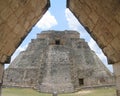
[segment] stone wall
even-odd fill
[[[74,90],[71,78],[71,64],[70,59],[73,59],[69,57],[71,56],[69,55],[70,51],[69,50],[71,49],[62,46],[50,45],[48,49],[46,61],[46,66],[45,68],[46,70],[44,74],[43,80],[41,84],[39,84],[39,90],[42,92],[56,92],[60,93],[69,92],[74,92]]]
[[[13,53],[17,48],[22,41],[23,41],[26,36],[30,31],[32,28],[36,23],[43,15],[47,10],[50,5],[49,2],[49,0],[17,0],[0,0],[0,63],[9,63],[10,59],[10,58]]]
[[[119,62],[120,60],[120,50],[119,52],[120,47],[119,44],[120,40],[119,36],[120,38],[120,13],[119,15],[120,8],[120,4],[119,0],[85,0],[67,0],[67,6],[73,13],[79,21],[89,33],[95,40],[103,51],[107,57],[110,64],[114,64],[115,62]]]

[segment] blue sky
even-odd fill
[[[85,41],[87,41],[91,49],[95,51],[98,56],[108,68],[112,71],[112,66],[107,64],[107,60],[106,58],[99,47],[98,47],[96,43],[90,36],[78,21],[70,11],[70,10],[66,8],[66,0],[50,0],[51,6],[49,9],[44,15],[32,29],[31,31],[26,38],[15,52],[12,57],[12,61],[19,53],[19,52],[25,50],[31,40],[31,39],[35,39],[36,38],[36,34],[39,33],[44,30],[75,30],[79,32],[80,32],[80,37],[85,39]],[[7,64],[6,67],[8,66]]]

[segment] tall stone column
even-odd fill
[[[0,96],[1,96],[2,87],[3,79],[4,68],[4,64],[1,64],[0,62]]]
[[[119,96],[120,96],[120,62],[118,63],[113,64],[113,69],[115,77],[116,89],[116,95]]]

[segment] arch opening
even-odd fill
[[[57,23],[55,23],[55,26],[53,26],[53,30],[54,28],[57,25]],[[91,42],[95,42],[90,39],[91,40]],[[68,27],[68,29],[72,29]],[[55,28],[55,29],[59,29],[59,28]],[[57,44],[60,44],[57,42]],[[65,12],[67,13],[68,11]],[[79,26],[81,26],[80,24]],[[72,28],[74,27],[72,26]],[[52,27],[50,29],[52,29]],[[35,30],[37,30],[36,28]],[[34,29],[35,27],[33,28]],[[77,29],[74,29],[77,30]],[[89,40],[86,40],[89,41]],[[63,29],[65,29],[63,28]],[[86,33],[86,34],[88,34]],[[67,9],[68,10],[68,9]],[[69,15],[70,16],[70,15]],[[76,23],[76,22],[75,22]],[[39,28],[38,28],[39,29]],[[48,28],[49,29],[49,28]],[[33,31],[33,30],[32,30]],[[31,33],[32,34],[32,33]],[[82,35],[82,34],[81,34]],[[88,39],[88,38],[87,38]],[[90,44],[91,44],[91,43]],[[98,52],[99,53],[99,52]]]

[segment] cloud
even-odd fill
[[[75,30],[79,30],[80,24],[78,21],[69,9],[67,8],[65,11],[65,15],[68,22],[68,25],[70,29]]]
[[[68,24],[70,30],[75,30],[79,32],[80,32],[80,37],[89,39],[89,37],[90,37],[88,33],[84,28],[79,22],[77,19],[68,8],[65,10],[65,14]]]
[[[53,15],[48,11],[44,14],[44,15],[38,22],[36,25],[36,27],[41,28],[39,29],[45,30],[50,28],[58,24],[57,21]]]

